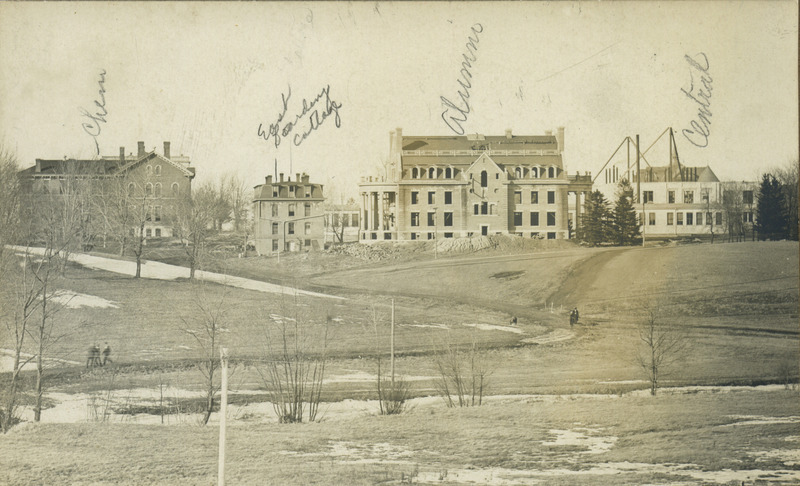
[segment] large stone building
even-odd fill
[[[323,185],[310,183],[308,175],[298,173],[294,182],[290,176],[285,180],[283,172],[275,182],[272,176],[267,176],[264,184],[254,187],[255,248],[259,254],[275,254],[284,251],[296,252],[322,249],[324,245],[324,206]]]
[[[44,194],[68,194],[80,190],[97,197],[104,190],[107,197],[130,198],[131,202],[140,201],[147,206],[146,220],[143,228],[146,237],[173,237],[173,222],[171,218],[171,210],[177,201],[191,195],[191,182],[195,175],[195,168],[191,166],[189,157],[171,155],[169,142],[163,142],[163,154],[156,153],[155,148],[147,152],[144,141],[139,141],[137,153],[125,155],[125,147],[120,147],[119,155],[103,156],[96,159],[36,159],[34,166],[20,172],[24,192],[34,197]],[[120,191],[110,190],[110,182],[121,184]],[[97,222],[98,230],[102,234],[102,224]]]
[[[495,234],[513,234],[526,237],[557,239],[569,238],[568,201],[571,193],[578,202],[591,190],[591,176],[567,175],[563,164],[564,130],[562,126],[554,136],[551,132],[538,136],[513,135],[511,129],[501,136],[468,135],[464,136],[404,136],[400,128],[390,134],[390,156],[385,175],[363,179],[359,185],[362,213],[360,235],[361,242],[381,240],[411,240],[462,237]]]
[[[615,200],[619,182],[627,178],[634,190],[636,207],[640,221],[645,223],[641,229],[646,238],[704,237],[714,235],[723,235],[731,237],[743,237],[752,236],[759,186],[757,182],[747,181],[721,181],[709,166],[702,167],[686,166],[680,163],[672,129],[667,129],[662,135],[669,133],[669,159],[665,165],[652,165],[644,155],[654,160],[658,154],[640,154],[638,172],[635,161],[636,144],[629,136],[626,140],[633,150],[633,157],[619,158],[608,163],[595,178],[594,184],[612,204]]]

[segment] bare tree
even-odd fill
[[[722,202],[722,209],[725,216],[726,228],[728,235],[728,241],[743,241],[745,234],[744,217],[746,208],[743,197],[744,185],[734,182],[729,182],[724,185]]]
[[[670,367],[683,358],[688,345],[688,338],[681,328],[663,323],[660,307],[655,304],[648,303],[642,306],[643,312],[638,329],[640,345],[637,354],[636,361],[645,374],[650,385],[651,395],[655,396],[660,385],[660,380],[669,373]]]
[[[798,240],[798,206],[800,202],[798,198],[799,180],[800,165],[796,159],[787,163],[784,167],[773,170],[773,173],[780,183],[783,192],[788,222],[788,237],[793,240]]]
[[[309,422],[316,421],[319,408],[325,368],[329,326],[332,316],[326,311],[323,323],[306,314],[296,295],[281,297],[281,315],[270,315],[265,327],[265,365],[257,368],[280,422],[285,423],[302,422],[306,417]]]
[[[435,386],[448,407],[456,407],[479,406],[489,383],[491,372],[486,351],[479,346],[474,338],[470,345],[458,345],[449,341],[445,343],[443,347],[437,350],[434,357],[438,375]]]
[[[228,196],[231,213],[231,218],[234,225],[234,231],[239,232],[243,230],[246,231],[246,225],[248,217],[248,212],[249,208],[252,203],[252,199],[249,195],[247,185],[239,176],[234,174],[230,176],[226,179],[227,188],[226,192]]]
[[[119,230],[123,230],[122,225],[127,225],[131,234],[131,250],[135,257],[136,263],[136,269],[135,278],[140,278],[142,261],[146,250],[146,225],[161,216],[156,213],[153,205],[155,201],[154,187],[151,174],[147,172],[137,171],[128,171],[122,176],[121,186],[126,192],[124,199],[126,206],[123,212],[117,214],[124,215],[126,218],[117,222]]]
[[[383,366],[383,357],[386,352],[385,345],[386,339],[385,332],[380,332],[385,325],[386,316],[378,311],[377,307],[373,305],[370,321],[375,338],[374,343],[374,350],[377,369],[376,381],[380,415],[387,415],[401,414],[405,409],[406,403],[410,395],[410,383],[404,379],[394,376],[394,369],[389,369],[389,375]],[[371,332],[366,327],[364,332]]]
[[[215,402],[221,387],[217,373],[220,367],[219,350],[221,346],[221,334],[227,331],[225,327],[227,322],[228,307],[226,301],[227,292],[223,292],[219,299],[212,298],[206,291],[206,284],[196,281],[193,288],[195,314],[188,318],[182,318],[185,327],[184,331],[195,339],[202,355],[196,366],[203,376],[205,399],[202,424],[206,425],[213,411]]]
[[[206,184],[196,187],[191,196],[175,201],[174,222],[175,229],[187,256],[190,270],[190,279],[194,279],[196,269],[200,267],[207,254],[207,241],[212,232],[211,228],[214,223],[214,215],[218,200],[218,194],[213,186]]]
[[[92,199],[96,216],[102,225],[104,241],[108,235],[119,245],[119,255],[122,257],[134,237],[134,205],[132,200],[134,196],[134,191],[128,189],[126,179],[121,176],[116,176],[104,179],[99,185],[97,193]]]

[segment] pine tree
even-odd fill
[[[611,226],[612,237],[611,240],[620,245],[631,245],[635,244],[640,235],[640,230],[635,209],[633,205],[634,197],[633,188],[627,179],[622,179],[618,185],[617,196],[617,200],[614,208]]]
[[[761,240],[774,240],[783,239],[788,237],[788,228],[784,195],[779,181],[771,174],[764,174],[762,180],[758,200],[756,219],[756,228],[758,232],[758,238]]]
[[[609,204],[605,197],[599,190],[595,190],[586,197],[585,206],[585,213],[582,217],[580,224],[579,238],[583,241],[593,246],[608,241],[609,234],[610,214]]]

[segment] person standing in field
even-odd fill
[[[110,347],[107,342],[106,344],[105,342],[105,346],[102,352],[103,357],[102,366],[104,366],[109,362],[113,362],[111,358],[110,357],[111,351]]]
[[[87,357],[86,368],[93,367],[95,362],[95,354],[94,354],[96,347],[91,345],[87,353]]]

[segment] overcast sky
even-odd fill
[[[92,157],[98,146],[102,155],[136,151],[137,140],[161,152],[164,139],[172,142],[172,153],[190,156],[201,180],[236,171],[252,186],[273,172],[275,159],[282,173],[309,172],[314,182],[331,183],[354,194],[358,177],[377,172],[388,151],[389,131],[402,126],[405,135],[454,135],[442,117],[443,97],[461,106],[462,63],[469,35],[477,39],[468,79],[470,112],[462,124],[465,132],[501,135],[508,127],[518,134],[534,135],[566,126],[564,162],[568,172],[599,171],[626,135],[640,135],[644,149],[670,125],[675,129],[681,161],[687,165],[710,165],[721,179],[755,179],[762,169],[785,164],[798,157],[797,2],[411,3],[93,3],[4,3],[0,3],[0,142],[15,151],[23,166],[32,166],[35,158]],[[648,154],[651,164],[666,164],[669,155],[665,140]],[[266,135],[276,122],[287,134],[276,148],[274,137],[258,137],[260,123]],[[684,134],[694,123],[710,134],[694,137],[703,147],[694,146]],[[313,130],[309,118],[316,108],[320,122]],[[104,101],[105,121],[89,118],[99,112]],[[303,100],[310,104],[319,96],[319,101],[303,115]],[[701,108],[712,115],[700,118]]]

